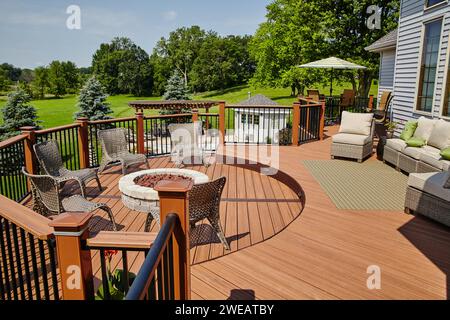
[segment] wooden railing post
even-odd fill
[[[25,163],[25,167],[28,173],[32,174],[36,174],[37,172],[37,165],[36,167],[37,162],[33,148],[33,146],[36,142],[36,137],[35,132],[36,128],[31,126],[27,126],[25,127],[21,127],[20,129],[22,133],[26,135],[26,139],[24,141],[24,149]]]
[[[189,222],[189,204],[188,193],[194,184],[189,181],[179,182],[161,181],[154,189],[159,192],[160,206],[160,213],[161,225],[163,225],[167,215],[174,213],[179,216],[180,225],[177,225],[174,231],[173,244],[174,286],[174,300],[189,300],[191,296],[190,263]]]
[[[322,100],[321,103],[320,120],[319,132],[320,140],[324,140],[324,134],[325,120],[326,104],[325,100]]]
[[[299,142],[299,136],[300,116],[300,102],[294,102],[293,106],[293,110],[292,129],[292,145],[294,146],[298,146]]]
[[[49,226],[53,227],[56,240],[58,262],[61,278],[62,295],[64,300],[92,300],[94,297],[94,291],[92,267],[90,250],[83,250],[83,244],[89,236],[88,224],[93,214],[91,213],[64,213],[49,224]]]
[[[199,121],[199,111],[196,109],[192,109],[192,121],[195,122]]]
[[[370,95],[369,97],[368,110],[371,110],[369,111],[373,110],[374,100],[374,95]]]
[[[80,169],[88,168],[90,166],[89,151],[89,138],[88,140],[89,132],[88,134],[89,127],[88,123],[89,119],[85,117],[84,117],[76,119],[76,123],[78,123],[79,124],[78,133],[79,153],[80,157]]]
[[[145,139],[144,120],[144,116],[143,112],[138,111],[140,112],[136,112],[137,128],[137,152],[140,154],[146,154],[145,149]]]
[[[223,101],[219,102],[219,128],[220,140],[220,144],[224,145],[225,143],[225,130],[226,132],[225,123],[225,103],[226,102]]]

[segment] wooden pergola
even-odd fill
[[[144,112],[144,110],[166,109],[179,110],[185,109],[192,110],[206,109],[207,114],[210,108],[219,105],[219,101],[206,101],[184,100],[175,100],[173,101],[169,100],[166,101],[135,101],[129,102],[129,106],[133,108],[138,112]]]

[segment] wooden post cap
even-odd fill
[[[32,126],[23,126],[25,127],[21,127],[18,129],[22,132],[28,132],[36,130],[36,127]]]
[[[64,232],[80,232],[86,228],[93,214],[92,212],[86,213],[79,213],[71,212],[69,213],[64,213],[60,215],[51,222],[50,221],[49,226],[54,227],[55,231]]]
[[[138,117],[143,117],[144,115],[145,114],[141,111],[137,111],[136,113],[135,111],[135,115]]]
[[[194,184],[193,181],[186,180],[177,182],[173,181],[163,181],[165,180],[158,182],[156,186],[154,188],[155,191],[160,192],[181,193],[185,193],[191,190]]]
[[[89,118],[85,117],[80,117],[75,120],[78,122],[82,122],[89,121]]]

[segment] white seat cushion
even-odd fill
[[[371,135],[372,123],[373,117],[373,113],[352,113],[345,111],[342,114],[342,118],[339,133],[356,134],[368,136]]]
[[[426,141],[428,141],[430,137],[435,125],[437,122],[437,120],[433,120],[426,118],[422,116],[418,120],[418,126],[415,132],[413,137],[422,139]]]
[[[450,166],[450,161],[445,160],[437,153],[423,153],[420,158],[421,161],[438,169],[441,170],[447,171]]]
[[[441,119],[436,122],[436,123],[428,140],[428,145],[433,146],[441,150],[445,149],[449,147],[450,147],[450,122],[448,122],[442,119]]]
[[[448,177],[448,172],[441,172],[439,173],[423,173],[419,174],[415,173],[410,174],[408,180],[408,186],[409,186],[450,202],[450,190],[443,187]]]
[[[439,155],[440,151],[440,150],[430,146],[425,146],[420,148],[412,147],[407,147],[401,152],[417,160],[421,160],[422,155],[424,154]]]
[[[363,146],[371,142],[372,138],[369,136],[355,134],[340,133],[335,135],[332,138],[333,143],[337,143],[354,145]]]
[[[404,140],[400,139],[387,139],[386,143],[386,147],[387,146],[392,149],[398,151],[403,151],[407,146],[406,142]]]

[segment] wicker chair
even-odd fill
[[[177,167],[181,166],[186,158],[200,157],[203,165],[208,166],[203,148],[201,144],[202,130],[202,121],[196,121],[198,122],[183,124],[171,124],[167,127],[170,133],[172,148],[171,156],[173,161]]]
[[[231,250],[223,231],[220,221],[219,211],[220,205],[220,198],[226,182],[226,177],[222,177],[214,181],[203,184],[195,185],[189,193],[189,207],[190,223],[191,229],[194,229],[197,222],[206,218],[209,222],[216,233],[221,242],[227,250]],[[150,229],[151,223],[155,217],[159,223],[159,212],[156,210],[148,214],[145,229],[147,233]]]
[[[86,169],[71,171],[64,167],[62,159],[59,152],[57,141],[49,140],[44,142],[36,144],[33,147],[42,170],[48,175],[52,177],[62,186],[68,181],[73,180],[77,181],[80,186],[81,192],[84,197],[86,196],[85,188],[88,182],[95,179],[97,182],[98,187],[101,192],[102,188],[96,169]]]
[[[390,91],[384,91],[381,96],[380,102],[377,110],[367,110],[374,113],[374,118],[376,123],[380,123],[384,124],[386,122],[388,114],[390,104],[393,98],[392,92]]]
[[[128,151],[128,146],[125,128],[113,128],[115,129],[102,130],[98,132],[98,137],[101,143],[102,151],[102,159],[99,170],[99,173],[103,172],[108,164],[116,162],[120,162],[122,167],[122,173],[125,174],[128,167],[136,164],[146,164],[147,168],[149,167],[146,156],[141,154],[133,154]]]
[[[33,206],[34,211],[46,217],[51,217],[66,212],[90,212],[99,209],[103,210],[107,213],[112,224],[113,230],[117,232],[117,229],[113,214],[110,208],[105,203],[96,203],[86,200],[82,195],[73,195],[69,197],[61,197],[59,190],[59,182],[54,178],[48,175],[32,175],[26,172],[25,168],[22,168],[22,172],[30,180],[32,188]]]

